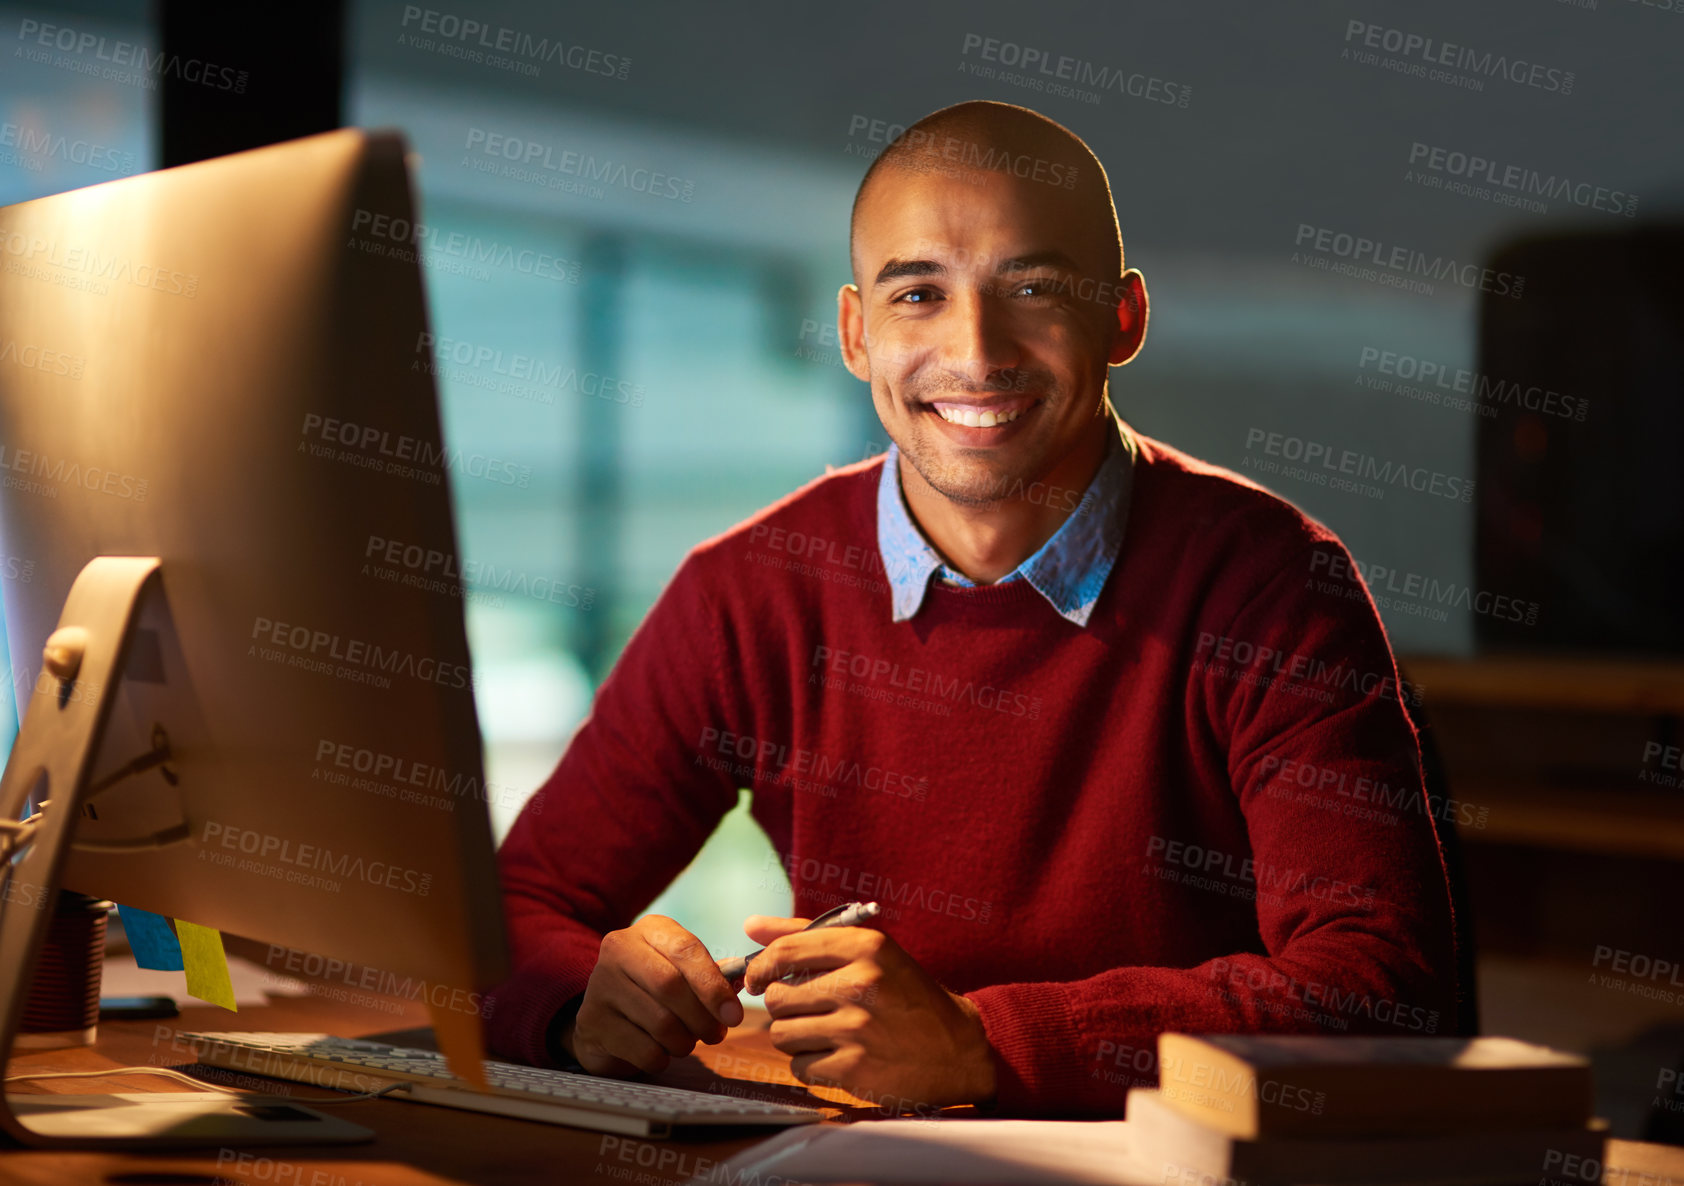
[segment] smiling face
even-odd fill
[[[932,489],[955,504],[988,504],[1036,480],[1081,490],[1103,452],[1108,365],[1131,358],[1145,327],[1144,291],[1136,272],[1122,278],[1114,218],[1098,216],[1093,186],[1076,190],[1002,172],[890,166],[869,181],[854,223],[853,256],[857,284],[840,294],[840,319],[845,358],[856,377],[869,380],[878,416],[911,466]]]

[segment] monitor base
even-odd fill
[[[156,557],[99,557],[87,563],[72,585],[57,627],[44,646],[41,668],[0,782],[0,819],[19,820],[37,810],[41,815],[29,835],[17,838],[15,851],[0,863],[6,875],[0,895],[0,1062],[17,1049],[19,1024],[51,916],[42,906],[55,900],[79,818],[91,794],[92,766],[114,701],[143,596],[156,585],[161,563]],[[97,1095],[0,1094],[0,1138],[28,1147],[89,1150],[324,1143],[371,1140],[370,1131],[272,1097],[207,1092]]]
[[[219,1148],[237,1145],[302,1145],[362,1143],[374,1139],[373,1131],[303,1106],[284,1097],[228,1094],[208,1092],[126,1093],[98,1095],[6,1094],[6,1111],[35,1133],[55,1141],[96,1142],[103,1148],[118,1140],[151,1149],[180,1148]]]

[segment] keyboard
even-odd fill
[[[450,1072],[442,1053],[314,1033],[202,1032],[184,1034],[200,1064],[351,1092],[371,1092],[402,1084],[390,1097],[626,1135],[665,1137],[681,1126],[787,1126],[816,1122],[824,1115],[816,1109],[487,1060],[483,1063],[488,1091],[466,1083]]]

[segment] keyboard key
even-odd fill
[[[678,1088],[611,1079],[495,1061],[485,1062],[486,1082],[497,1091],[489,1096],[466,1084],[450,1072],[443,1054],[359,1039],[342,1039],[320,1034],[251,1033],[189,1034],[200,1047],[200,1060],[215,1065],[218,1054],[248,1070],[251,1052],[264,1053],[269,1075],[320,1084],[323,1069],[365,1074],[377,1078],[383,1073],[443,1090],[436,1102],[449,1103],[452,1095],[483,1102],[512,1096],[579,1109],[604,1111],[606,1126],[612,1113],[618,1126],[628,1114],[651,1122],[651,1132],[661,1136],[673,1124],[688,1122],[794,1124],[814,1121],[822,1115],[813,1109]],[[564,1123],[580,1124],[576,1110]]]

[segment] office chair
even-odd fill
[[[1434,816],[1440,853],[1447,873],[1453,918],[1456,976],[1456,1007],[1453,1033],[1457,1036],[1476,1036],[1480,1031],[1473,915],[1463,858],[1462,842],[1455,822]],[[1423,703],[1417,696],[1408,711],[1418,733],[1424,785],[1429,804],[1444,802],[1449,797],[1448,783],[1441,755]]]

